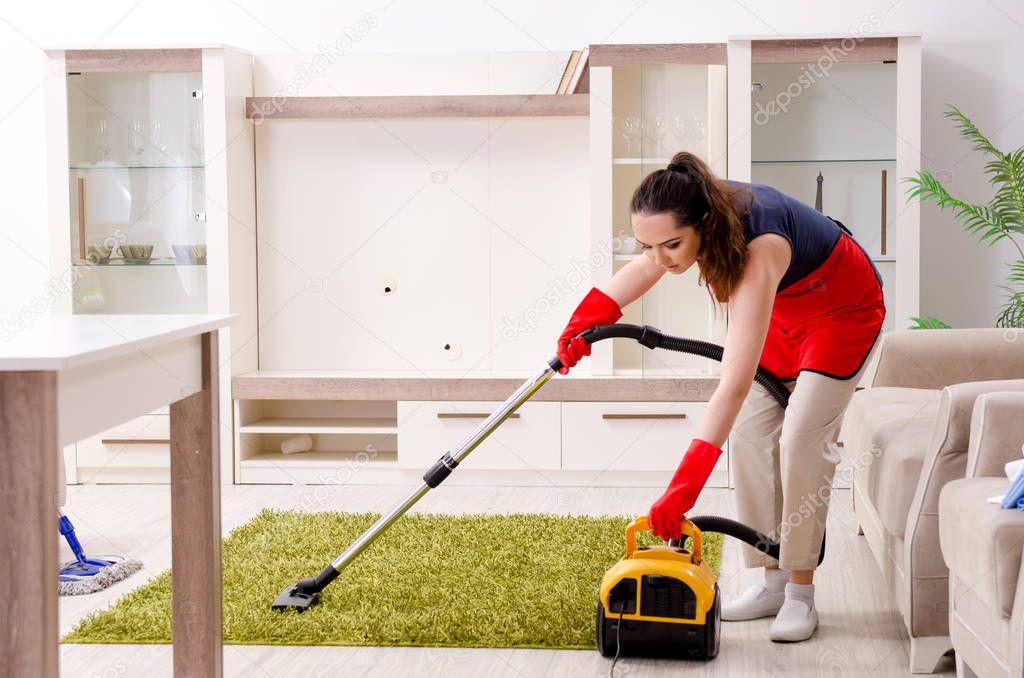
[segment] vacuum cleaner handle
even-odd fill
[[[681,539],[671,545],[682,546],[687,536],[693,540],[693,546],[691,550],[693,564],[699,564],[702,560],[702,541],[701,530],[691,521],[684,519],[681,526]],[[637,531],[651,531],[646,516],[640,516],[633,520],[631,524],[625,530],[626,548],[625,558],[630,558],[637,550],[636,537]]]

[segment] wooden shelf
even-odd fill
[[[398,433],[397,421],[390,419],[352,418],[269,418],[239,427],[239,433],[286,434],[308,433],[313,434],[384,434],[393,435]]]
[[[618,157],[613,159],[613,165],[666,165],[671,162],[671,158],[664,157],[653,157],[649,158],[635,157]]]
[[[400,376],[370,372],[291,372],[257,371],[232,377],[232,397],[241,400],[419,400],[504,401],[530,376],[527,372],[515,377],[447,377]],[[674,373],[653,379],[638,375],[634,378],[557,375],[532,397],[532,401],[708,401],[720,379],[716,376],[684,376]]]
[[[894,158],[855,158],[851,159],[804,159],[752,160],[751,165],[803,164],[840,164],[863,163],[893,163],[897,160]]]
[[[258,453],[254,455],[240,460],[241,466],[247,468],[272,468],[282,466],[312,468],[323,468],[336,470],[340,464],[346,461],[370,467],[391,467],[397,465],[397,452],[392,450],[378,450],[374,456],[370,457],[364,452],[344,451],[313,451],[290,454],[270,451]]]
[[[585,116],[589,115],[589,94],[570,94],[566,95],[537,94],[533,95],[445,95],[293,97],[278,101],[271,97],[246,97],[246,117],[252,119],[383,118],[472,117]]]
[[[727,43],[700,43],[682,44],[668,43],[666,44],[591,44],[589,51],[589,67],[616,66],[629,66],[647,64],[674,63],[703,65],[712,64],[726,65],[727,57]]]

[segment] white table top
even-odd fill
[[[40,371],[61,370],[93,363],[151,348],[173,341],[228,326],[236,321],[239,316],[224,314],[180,315],[69,315],[45,314],[26,318],[11,314],[0,314],[0,371]]]

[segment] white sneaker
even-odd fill
[[[811,637],[818,625],[818,616],[814,605],[813,594],[813,584],[803,585],[786,583],[785,600],[769,629],[769,636],[772,641],[781,642],[796,642],[805,640]]]
[[[722,621],[746,621],[776,615],[784,604],[785,596],[784,590],[785,582],[789,575],[788,571],[779,569],[775,570],[765,569],[765,583],[753,585],[737,599],[730,601],[723,601],[721,616]]]

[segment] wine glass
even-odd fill
[[[155,164],[166,164],[166,152],[168,145],[166,136],[160,120],[153,120],[152,125],[151,142],[154,148],[159,154]]]
[[[129,132],[129,147],[134,155],[133,164],[138,165],[142,165],[142,158],[145,151],[146,141],[146,124],[144,120],[138,119],[131,120],[131,126]]]
[[[191,130],[191,146],[194,156],[194,160],[195,164],[202,164],[203,160],[203,128],[201,119],[198,118],[192,121]]]
[[[96,138],[96,146],[102,161],[108,160],[112,147],[109,138],[109,126],[108,121],[104,118],[100,118],[97,122],[95,130]]]
[[[684,118],[681,116],[674,116],[671,121],[671,131],[678,147],[683,147],[686,136],[686,124]]]
[[[625,151],[627,157],[636,157],[639,151],[638,144],[641,134],[641,129],[640,118],[637,116],[628,116],[623,119],[623,136],[625,140]]]
[[[665,152],[664,141],[667,134],[667,126],[663,117],[655,116],[647,122],[650,129],[650,135],[653,139],[655,143],[654,153],[656,156],[660,154],[664,156]]]
[[[695,115],[691,117],[690,124],[690,128],[695,139],[699,141],[706,137],[706,122],[699,116]]]

